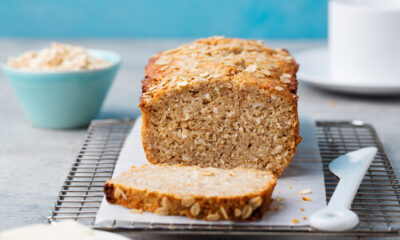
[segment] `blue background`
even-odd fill
[[[327,0],[140,0],[8,0],[0,0],[0,37],[61,37],[65,38],[84,37],[108,37],[112,38],[119,37],[126,38],[130,37],[149,38],[166,37],[170,38],[189,37],[202,37],[212,35],[224,35],[232,37],[261,38],[325,38],[327,34]]]

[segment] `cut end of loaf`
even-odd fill
[[[212,221],[221,220],[232,220],[245,221],[259,219],[267,211],[271,201],[272,192],[276,183],[276,179],[270,172],[242,168],[228,169],[204,168],[175,165],[143,165],[123,173],[119,176],[106,182],[104,189],[107,201],[114,204],[119,204],[125,207],[147,211],[162,215],[184,215],[194,218]]]
[[[146,75],[143,81],[140,105],[143,117],[142,132],[142,141],[147,158],[152,163],[195,165],[205,167],[233,168],[240,166],[272,171],[276,176],[280,175],[295,154],[297,145],[300,141],[297,111],[297,84],[296,76],[298,65],[286,50],[266,48],[261,41],[239,39],[220,37],[209,37],[160,53],[152,57],[146,67]]]
[[[192,165],[204,167],[234,168],[240,166],[272,171],[276,175],[280,175],[294,155],[300,138],[298,134],[297,100],[290,94],[285,94],[276,89],[261,88],[255,84],[237,84],[233,81],[226,82],[220,81],[189,84],[164,94],[142,108],[143,115],[142,138],[146,156],[151,163],[158,163]]]

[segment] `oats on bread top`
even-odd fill
[[[221,37],[211,37],[204,39],[200,39],[190,44],[186,44],[174,49],[169,50],[158,54],[153,57],[146,69],[146,75],[150,77],[152,88],[145,89],[144,100],[151,97],[153,92],[177,86],[183,86],[194,81],[206,81],[212,79],[216,79],[238,81],[254,81],[264,83],[272,82],[280,89],[287,88],[293,92],[297,91],[297,84],[293,83],[295,77],[290,74],[297,65],[294,60],[285,49],[273,49],[264,46],[262,41],[238,39]]]

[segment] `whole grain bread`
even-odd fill
[[[106,199],[109,203],[122,205],[128,208],[132,208],[134,212],[148,211],[161,215],[185,215],[191,218],[202,219],[211,221],[222,220],[251,221],[261,218],[268,209],[271,202],[271,195],[277,180],[270,172],[251,169],[240,168],[230,169],[202,168],[193,166],[171,165],[158,165],[144,165],[140,167],[133,167],[119,176],[107,181],[104,188]]]
[[[280,175],[290,162],[300,141],[297,107],[297,86],[296,73],[299,66],[285,49],[272,49],[264,46],[261,41],[217,37],[205,38],[159,54],[151,58],[146,68],[146,75],[143,81],[140,105],[143,117],[142,132],[142,140],[147,159],[152,163],[178,164],[226,168],[245,167],[272,171],[276,176]]]

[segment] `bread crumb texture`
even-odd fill
[[[297,108],[297,85],[296,74],[298,65],[286,50],[266,48],[261,41],[226,38],[222,37],[205,38],[156,55],[150,59],[143,82],[140,104],[143,116],[142,133],[143,146],[148,160],[152,163],[179,164],[226,168],[245,167],[271,171],[277,176],[281,174],[292,158],[300,141]]]
[[[172,215],[183,215],[193,218],[211,221],[226,220],[246,221],[259,219],[268,209],[271,202],[271,195],[276,183],[276,177],[270,172],[253,169],[237,168],[233,169],[205,168],[177,165],[144,165],[140,167],[134,167],[118,176],[106,182],[104,189],[107,201],[113,204],[118,204],[133,209],[131,213],[139,213],[143,210],[163,216]],[[213,172],[204,176],[203,172]]]

